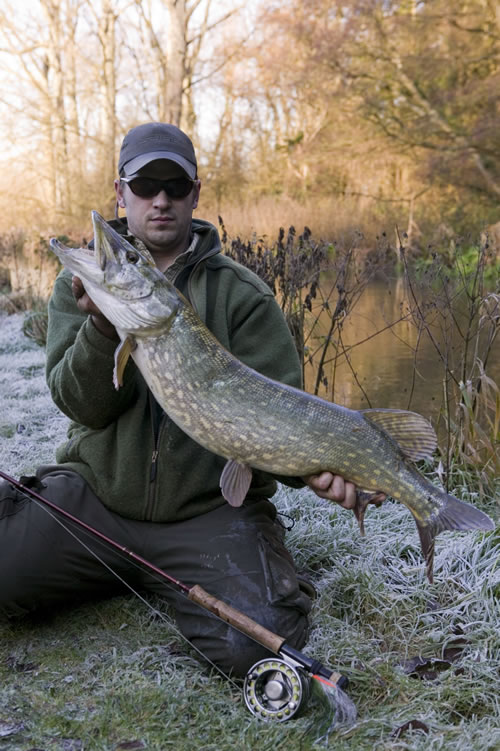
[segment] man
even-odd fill
[[[47,380],[55,403],[71,420],[67,443],[56,451],[58,464],[40,467],[31,482],[43,495],[190,586],[196,583],[284,637],[290,645],[301,648],[306,639],[307,617],[311,604],[307,584],[299,581],[272,504],[269,499],[276,490],[276,479],[256,470],[245,502],[241,508],[231,508],[220,495],[219,479],[225,460],[210,453],[186,436],[158,406],[133,362],[126,366],[123,387],[116,391],[111,380],[118,337],[116,331],[84,291],[81,281],[65,270],[57,278],[50,302],[47,348]],[[150,253],[160,270],[180,288],[221,343],[248,365],[277,380],[300,387],[300,366],[291,336],[271,291],[252,273],[221,254],[217,229],[207,222],[191,218],[201,194],[195,153],[189,137],[173,125],[148,122],[130,130],[122,144],[115,187],[117,206],[126,211],[127,222],[118,218],[112,224],[143,252]],[[244,675],[251,665],[268,654],[262,648],[126,561],[89,538],[82,545],[43,510],[4,483],[0,484],[0,542],[5,575],[0,586],[0,612],[13,615],[71,600],[122,591],[116,574],[136,588],[160,594],[174,606],[179,629],[210,660],[234,675]],[[354,507],[354,486],[328,473],[304,479],[321,497]],[[304,482],[283,478],[289,484],[300,487]]]

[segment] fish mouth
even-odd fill
[[[97,211],[91,211],[94,234],[94,248],[68,248],[55,239],[51,239],[50,246],[63,265],[74,274],[81,278],[89,294],[102,295],[106,292],[123,301],[133,301],[142,300],[152,295],[158,282],[164,282],[164,276],[157,270],[152,258],[136,249],[127,239],[116,232]]]
[[[118,249],[128,243],[125,239],[120,237],[107,223],[101,215],[97,211],[93,210],[91,215],[94,233],[94,255],[95,261],[104,272],[107,263],[116,261],[118,256]]]
[[[104,272],[107,265],[117,260],[120,243],[122,248],[127,242],[124,238],[122,239],[113,231],[97,211],[91,211],[94,234],[94,249],[81,247],[77,248],[68,247],[55,238],[50,239],[51,250],[56,254],[63,265],[75,274],[80,276],[84,279],[97,282],[102,281]]]
[[[72,273],[80,276],[86,279],[97,279],[102,277],[102,272],[99,266],[96,265],[94,252],[87,248],[75,248],[66,246],[54,237],[50,241],[50,248],[57,256],[63,265],[69,269]]]

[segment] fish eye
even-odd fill
[[[139,260],[139,256],[137,252],[131,250],[127,250],[126,253],[126,259],[129,263],[133,264],[137,264]]]

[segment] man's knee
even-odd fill
[[[226,673],[239,678],[244,677],[252,666],[261,660],[270,658],[273,653],[258,642],[242,633],[235,628],[212,619],[200,618],[198,633],[190,635],[190,641],[208,660]],[[252,617],[255,622],[280,636],[288,645],[300,650],[305,643],[308,633],[308,619],[305,613],[295,608],[287,609],[275,609],[271,608],[261,613],[253,613]]]

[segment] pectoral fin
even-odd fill
[[[230,505],[236,507],[241,506],[246,496],[250,486],[252,478],[252,470],[248,465],[240,463],[235,460],[228,460],[222,472],[220,479],[220,485],[223,497],[228,501]]]
[[[364,519],[367,507],[370,503],[380,495],[378,492],[361,490],[357,490],[356,495],[356,503],[353,509],[354,514],[358,522],[361,536],[364,537],[365,535]]]
[[[399,446],[404,455],[413,461],[431,457],[437,446],[437,439],[435,431],[431,423],[419,414],[404,410],[382,409],[365,409],[360,411],[363,416],[383,429]]]
[[[123,384],[123,375],[126,365],[131,354],[136,347],[136,343],[132,337],[126,337],[118,346],[115,351],[114,358],[113,383],[117,391]]]

